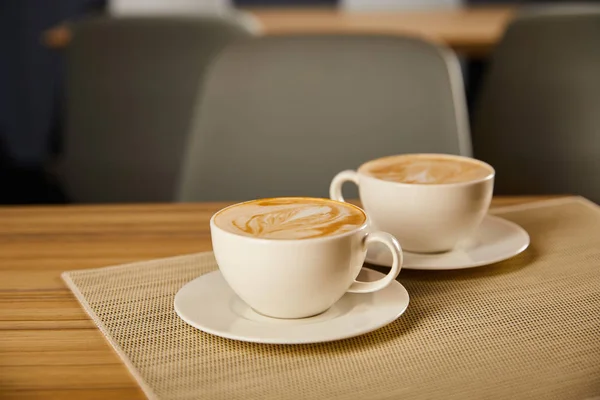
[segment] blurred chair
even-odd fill
[[[59,169],[69,197],[76,202],[143,202],[172,201],[175,197],[177,180],[197,93],[207,64],[225,45],[236,39],[247,37],[248,33],[238,25],[224,19],[210,18],[147,17],[141,18],[97,19],[82,22],[74,26],[74,37],[67,54],[67,121],[64,158]]]
[[[192,15],[196,14],[203,15],[209,14],[214,15],[223,15],[231,11],[232,5],[230,0],[128,0],[109,0],[109,10],[112,15],[117,16],[130,16],[151,15],[155,16],[159,15],[163,16],[168,15]]]
[[[329,182],[338,171],[358,166],[369,159],[398,153],[421,152],[439,152],[469,155],[471,151],[462,80],[459,65],[453,53],[420,40],[406,37],[364,36],[284,36],[259,38],[237,43],[224,50],[211,67],[190,139],[180,194],[183,201],[236,200],[285,195],[328,196]]]
[[[475,156],[492,164],[497,169],[496,194],[554,194],[569,193],[583,195],[600,203],[600,113],[597,108],[600,103],[600,7],[569,7],[535,8],[525,12],[510,25],[502,41],[494,52],[491,66],[474,116],[473,141]]]
[[[451,9],[460,7],[464,0],[340,0],[340,3],[343,10],[353,12],[392,11],[420,10],[427,9]]]
[[[160,16],[215,16],[224,17],[235,20],[251,32],[256,34],[260,34],[262,30],[261,24],[251,13],[243,11],[236,10],[231,0],[125,0],[108,0],[108,9],[111,16],[118,17],[146,17],[151,16],[155,17]]]

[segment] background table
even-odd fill
[[[0,398],[28,398],[51,397],[63,399],[115,398],[140,399],[145,397],[124,366],[60,278],[60,273],[67,270],[94,268],[143,260],[211,250],[209,220],[212,214],[228,203],[86,206],[6,207],[0,209]],[[494,206],[517,204],[544,199],[539,197],[494,198]]]
[[[393,12],[370,12],[352,13],[331,9],[260,9],[248,10],[258,21],[266,35],[291,34],[405,34],[419,36],[438,43],[442,43],[465,55],[472,57],[485,56],[501,38],[507,25],[514,16],[515,8],[507,6],[501,7],[479,7],[444,10]],[[50,48],[61,48],[67,46],[71,38],[71,33],[66,26],[61,26],[46,32],[43,39]]]
[[[514,17],[514,7],[503,7],[468,7],[451,10],[412,11],[396,12],[345,12],[333,10],[256,10],[251,12],[263,27],[264,33],[269,35],[282,34],[313,34],[317,33],[338,34],[399,34],[416,35],[435,42],[447,45],[459,53],[473,57],[485,56],[501,38],[507,25]]]

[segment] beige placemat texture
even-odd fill
[[[64,279],[150,398],[171,399],[463,399],[590,399],[600,395],[600,213],[597,205],[579,198],[571,198],[503,209],[494,213],[524,226],[533,241],[526,252],[508,261],[475,269],[451,271],[402,271],[400,280],[410,293],[411,302],[406,313],[395,322],[370,334],[337,342],[311,345],[263,345],[238,342],[209,335],[190,327],[178,318],[173,308],[174,295],[188,281],[217,268],[211,253],[205,253],[93,270],[72,271],[64,274]]]

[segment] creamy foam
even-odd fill
[[[493,175],[491,168],[479,162],[457,157],[438,155],[399,155],[373,160],[360,167],[361,172],[382,180],[405,183],[420,184],[442,184],[466,182],[480,180]]]
[[[235,234],[260,238],[277,239],[307,239],[335,235],[353,230],[365,223],[367,217],[358,207],[324,199],[300,198],[274,198],[251,201],[232,206],[221,211],[215,216],[214,223],[220,228]]]

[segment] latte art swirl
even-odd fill
[[[215,216],[215,224],[221,228],[233,233],[260,238],[277,239],[304,239],[328,236],[350,231],[362,225],[366,219],[365,215],[358,209],[352,206],[347,206],[333,201],[322,199],[294,198],[276,198],[243,203],[224,210]]]
[[[458,159],[451,156],[445,156],[437,155],[433,156],[427,155],[401,155],[382,158],[366,163],[361,168],[365,173],[378,179],[388,181],[415,184],[444,184],[465,182],[479,180],[488,177],[493,173],[490,169],[475,161],[463,159]]]

